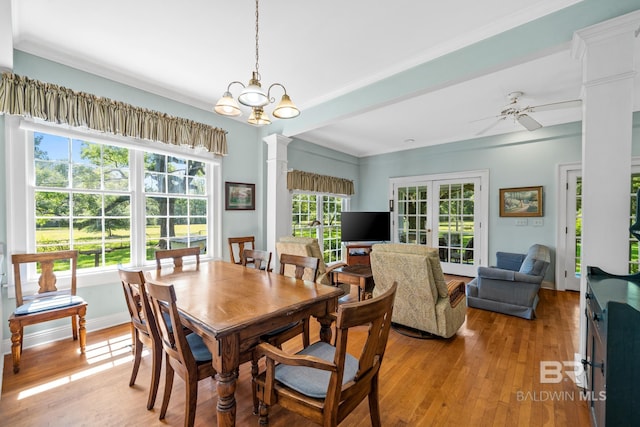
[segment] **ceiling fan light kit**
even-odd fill
[[[518,103],[520,98],[525,94],[521,90],[508,93],[507,97],[509,104],[505,106],[497,117],[497,120],[476,134],[479,136],[487,132],[499,123],[507,118],[511,118],[530,132],[543,127],[538,121],[531,117],[528,113],[544,111],[556,109],[579,107],[582,103],[581,99],[553,103],[534,106],[520,107]]]
[[[231,86],[235,84],[241,85],[243,89],[238,97],[238,101],[243,105],[252,108],[248,123],[258,126],[271,124],[270,120],[264,111],[263,107],[276,101],[271,96],[271,89],[277,86],[282,87],[284,94],[280,101],[272,113],[273,116],[280,119],[288,119],[296,117],[301,113],[292,101],[283,85],[279,83],[272,83],[265,94],[260,82],[259,65],[259,1],[256,0],[255,4],[256,26],[255,24],[256,34],[255,38],[256,42],[255,53],[256,60],[255,69],[252,73],[252,76],[247,85],[239,81],[234,81],[229,84],[226,91],[216,104],[213,110],[218,114],[230,117],[236,117],[242,114],[240,107],[233,97],[231,90]]]

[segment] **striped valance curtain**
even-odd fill
[[[322,175],[295,170],[290,170],[287,175],[287,188],[290,190],[297,190],[346,195],[354,195],[354,190],[353,181],[346,179]]]
[[[115,101],[94,95],[76,91],[60,86],[31,79],[11,73],[3,73],[0,85],[0,112],[15,115],[37,118],[50,122],[95,130],[123,136],[206,150],[217,155],[227,155],[226,132],[222,129],[185,119]]]

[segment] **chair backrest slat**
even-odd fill
[[[70,281],[71,280],[69,291],[71,295],[76,295],[76,278],[78,251],[76,250],[59,251],[42,253],[18,254],[12,254],[12,262],[14,270],[14,280],[16,296],[16,307],[21,306],[24,302],[24,298],[22,286],[21,265],[24,264],[35,263],[40,266],[41,272],[38,282],[39,286],[38,294],[54,292],[58,292],[57,282],[57,278],[54,272],[56,262],[69,262]]]
[[[247,267],[247,264],[253,264],[254,268],[263,270],[270,271],[270,266],[271,262],[272,254],[271,252],[267,251],[252,249],[244,249],[242,257],[242,265]]]
[[[185,370],[195,369],[196,363],[187,341],[186,336],[180,318],[176,303],[176,297],[173,285],[150,280],[146,284],[150,304],[158,329],[163,348],[167,355],[184,367]]]
[[[127,269],[120,267],[118,271],[122,284],[125,297],[134,327],[146,335],[150,337],[153,342],[158,342],[159,338],[159,334],[153,313],[147,295],[145,278],[142,270],[134,269]]]
[[[155,252],[156,264],[157,268],[161,269],[162,265],[161,262],[163,259],[167,259],[172,258],[173,260],[174,267],[178,268],[183,266],[183,257],[190,256],[195,256],[196,264],[200,264],[200,254],[201,250],[199,246],[194,246],[196,247],[191,247],[174,249],[162,250],[158,250]]]
[[[295,267],[294,277],[298,279],[302,279],[306,268],[311,269],[313,280],[314,282],[317,275],[319,264],[319,260],[318,258],[287,254],[280,254],[280,274],[284,275],[287,264]]]
[[[230,256],[230,262],[237,264],[242,264],[243,252],[246,249],[255,249],[255,236],[245,236],[243,237],[229,237],[228,240]],[[236,257],[236,252],[237,254],[237,260]]]

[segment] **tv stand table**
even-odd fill
[[[371,296],[371,291],[375,285],[370,265],[351,265],[337,268],[331,271],[333,285],[336,286],[341,283],[358,286],[358,301],[372,297]]]
[[[371,243],[362,243],[358,244],[346,244],[346,263],[350,266],[359,265],[363,265],[370,266],[370,259],[369,255],[371,251],[372,245]]]

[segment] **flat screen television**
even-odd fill
[[[390,221],[390,212],[368,212],[346,211],[341,213],[341,238],[343,242],[382,242],[391,240]]]

